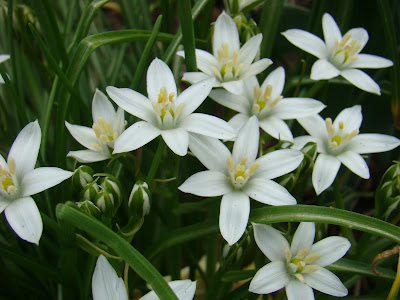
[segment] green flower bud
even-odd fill
[[[121,186],[119,180],[115,177],[111,175],[107,174],[107,176],[103,178],[102,179],[100,185],[102,189],[102,190],[106,191],[111,194],[112,194],[114,203],[114,207],[115,211],[117,210],[121,202]]]
[[[81,192],[81,198],[94,202],[95,202],[96,197],[100,189],[96,181],[93,181],[93,182],[87,185],[86,186]]]
[[[378,187],[376,191],[375,198],[376,216],[380,217],[383,216],[387,221],[391,221],[398,218],[400,215],[400,208],[398,208],[399,201],[400,195],[400,166],[398,162],[390,167],[388,169],[384,174]]]
[[[92,202],[88,200],[84,200],[80,202],[78,202],[76,203],[79,208],[87,214],[93,216],[97,219],[100,219],[101,217],[101,210]]]
[[[73,185],[77,190],[81,190],[85,188],[88,184],[94,181],[94,180],[93,176],[95,172],[94,171],[91,167],[84,165],[83,165],[76,169],[72,177],[72,181]]]
[[[135,183],[135,184],[130,195],[128,205],[131,212],[133,216],[137,218],[141,218],[148,214],[150,212],[151,204],[151,196],[147,183],[146,183],[142,181],[139,181]]]
[[[109,217],[107,218],[112,218],[114,214],[114,198],[112,194],[107,191],[103,190],[97,194],[95,201],[96,205],[99,209],[100,209],[104,216]]]

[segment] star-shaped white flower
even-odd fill
[[[31,196],[54,186],[71,177],[73,173],[68,171],[53,167],[43,167],[34,169],[39,151],[41,138],[41,131],[38,122],[36,121],[28,124],[23,128],[16,138],[12,145],[6,162],[4,158],[0,155],[0,213],[4,211],[6,219],[11,227],[20,238],[29,242],[38,244],[42,233],[43,225],[39,210]]]
[[[288,300],[293,300],[297,299],[306,300],[310,300],[314,299],[313,288],[326,294],[339,297],[343,297],[347,295],[348,291],[337,276],[328,270],[324,268],[342,258],[347,252],[351,245],[346,238],[335,236],[328,237],[314,244],[315,230],[315,224],[301,222],[294,235],[291,246],[279,231],[267,225],[253,223],[255,241],[260,249],[271,262],[260,269],[250,283],[249,291],[258,294],[268,294],[285,287]]]
[[[248,120],[253,115],[257,116],[261,128],[268,134],[277,139],[288,141],[292,141],[293,137],[289,127],[283,120],[294,119],[307,116],[318,113],[326,106],[319,101],[308,98],[283,98],[282,93],[285,81],[285,72],[283,67],[279,67],[268,75],[260,88],[257,78],[254,76],[244,80],[244,88],[241,94],[235,95],[223,89],[216,89],[210,92],[210,97],[218,103],[239,112],[239,114],[235,115],[228,123],[238,131]]]
[[[301,136],[294,139],[293,149],[301,149],[306,143],[311,141],[317,143],[317,150],[319,154],[316,160],[313,171],[312,178],[313,185],[317,194],[318,195],[328,188],[333,182],[337,174],[342,163],[354,173],[367,180],[370,177],[368,165],[360,154],[377,153],[392,150],[400,145],[400,140],[392,136],[381,134],[358,134],[362,121],[361,105],[356,105],[352,107],[344,109],[336,118],[333,123],[330,118],[323,120],[319,115],[315,115],[305,118],[298,119],[299,122],[311,136]]]
[[[65,125],[71,134],[81,145],[85,146],[89,150],[70,151],[67,156],[75,158],[78,162],[87,163],[101,161],[111,158],[115,141],[125,129],[124,111],[120,107],[116,112],[112,104],[102,92],[96,89],[92,104],[92,116],[94,122],[92,128],[78,125],[73,125],[65,121]]]
[[[10,58],[10,55],[6,54],[0,54],[0,63],[2,63]],[[0,84],[3,84],[4,82],[4,80],[0,74]]]
[[[303,30],[297,29],[288,30],[282,33],[291,43],[303,50],[319,58],[313,65],[310,78],[314,80],[330,79],[340,75],[357,87],[368,92],[380,95],[380,87],[373,79],[358,68],[369,68],[373,69],[380,68],[385,68],[393,65],[392,61],[385,58],[374,55],[360,53],[366,44],[369,38],[368,33],[364,28],[356,28],[350,29],[343,37],[336,22],[330,14],[325,13],[322,20],[322,24],[325,42],[315,35]]]
[[[230,16],[223,12],[217,19],[214,26],[213,43],[213,54],[196,48],[196,57],[197,67],[202,72],[186,72],[182,79],[191,83],[195,83],[211,77],[216,79],[214,87],[222,87],[235,94],[239,94],[243,86],[243,80],[252,76],[256,75],[266,69],[273,62],[269,59],[265,58],[253,63],[260,46],[262,39],[262,34],[258,34],[250,38],[241,48],[237,26]],[[184,51],[177,51],[178,55],[184,57]]]
[[[93,300],[129,300],[123,279],[119,278],[115,271],[104,256],[100,255],[98,258],[92,280],[92,286]],[[167,283],[177,296],[179,300],[192,300],[194,296],[196,288],[196,282],[192,282],[191,280],[178,280]],[[144,300],[159,300],[159,299],[153,290],[139,299]]]
[[[228,123],[221,119],[213,116],[199,113],[193,113],[201,104],[205,100],[212,88],[214,82],[213,78],[201,81],[191,86],[185,90],[178,96],[177,89],[173,75],[167,64],[157,58],[152,61],[149,67],[147,74],[147,86],[148,98],[135,91],[125,88],[116,88],[111,86],[107,87],[107,93],[119,106],[131,114],[143,120],[135,123],[126,130],[120,136],[115,143],[114,153],[128,152],[139,148],[146,144],[161,134],[162,137],[170,149],[178,155],[182,156],[186,155],[189,142],[190,133],[196,133],[220,139],[229,139],[235,137],[234,131]]]
[[[221,233],[229,245],[236,243],[242,236],[246,228],[250,210],[250,197],[262,203],[273,205],[293,205],[297,202],[284,187],[271,180],[294,170],[302,162],[304,155],[301,151],[287,149],[274,151],[256,159],[259,145],[259,126],[257,118],[253,116],[240,130],[234,144],[232,154],[224,144],[218,140],[193,135],[190,140],[190,149],[208,170],[194,174],[185,181],[179,188],[183,192],[205,197],[223,196],[221,204],[219,224]]]

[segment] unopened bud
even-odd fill
[[[95,180],[91,183],[86,185],[86,186],[81,192],[81,198],[94,202],[99,191],[99,187]]]
[[[104,190],[102,190],[97,194],[95,202],[97,207],[99,208],[106,217],[112,218],[114,214],[114,199],[112,194]]]
[[[114,209],[116,210],[119,206],[121,202],[121,186],[119,180],[115,177],[113,176],[108,174],[107,176],[102,179],[100,185],[102,189],[112,194],[114,202]]]
[[[400,167],[399,163],[396,163],[390,167],[389,167],[382,177],[381,181],[376,191],[375,196],[376,216],[379,217],[384,216],[385,220],[390,222],[399,217],[395,217],[400,214],[400,208],[398,207],[400,195]]]
[[[150,212],[151,204],[151,196],[147,183],[146,183],[142,181],[139,181],[135,183],[135,184],[130,195],[128,205],[131,212],[133,216],[138,218],[142,218]]]
[[[94,179],[93,176],[95,172],[94,171],[91,167],[84,165],[83,165],[76,169],[73,175],[72,176],[72,181],[73,185],[77,190],[81,190],[85,188],[89,183],[93,182]]]
[[[82,200],[84,201],[78,202],[76,203],[79,208],[87,214],[93,216],[98,219],[102,218],[101,217],[101,211],[92,201],[86,200]]]

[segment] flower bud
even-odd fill
[[[100,190],[98,185],[96,181],[93,181],[93,182],[87,185],[86,186],[81,192],[81,198],[85,199],[83,200],[88,200],[94,202],[99,191]]]
[[[109,217],[107,218],[112,218],[114,214],[114,199],[113,194],[105,190],[101,190],[97,195],[95,200],[96,206],[100,209],[104,216]]]
[[[72,176],[72,181],[73,185],[77,190],[81,190],[85,188],[89,183],[93,182],[94,179],[93,176],[95,172],[94,171],[91,167],[84,165],[83,165],[76,169],[73,175]]]
[[[101,210],[92,202],[88,200],[81,200],[83,201],[79,202],[76,203],[79,208],[87,214],[95,217],[95,218],[100,220],[101,216]]]
[[[100,185],[102,189],[102,190],[106,191],[112,195],[113,196],[114,206],[114,213],[118,208],[121,203],[121,186],[119,180],[115,177],[111,175],[107,174],[107,176],[102,179]]]
[[[147,183],[146,183],[142,181],[137,181],[134,186],[130,195],[128,205],[131,212],[134,217],[138,218],[142,218],[150,212],[151,204],[151,196]]]
[[[397,163],[388,168],[388,170],[384,174],[378,187],[375,196],[376,216],[379,217],[383,216],[386,220],[390,222],[400,217],[400,207],[398,207],[400,196],[400,164]]]

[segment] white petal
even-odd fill
[[[264,81],[261,87],[263,94],[268,84],[272,86],[271,97],[272,101],[278,97],[281,96],[284,86],[285,82],[285,72],[283,67],[278,67],[278,68],[271,72]]]
[[[243,80],[234,80],[226,82],[221,82],[221,86],[229,92],[237,95],[243,94],[244,89],[244,85]]]
[[[59,168],[53,167],[44,167],[35,169],[28,173],[24,176],[21,184],[22,194],[23,197],[29,196],[33,195],[57,185],[63,181],[71,177],[73,173]]]
[[[111,102],[107,99],[106,95],[99,90],[97,88],[92,103],[92,110],[93,122],[97,122],[99,117],[101,117],[112,124],[116,116],[116,113],[114,107]]]
[[[260,165],[256,172],[254,174],[252,178],[258,177],[266,179],[273,179],[288,173],[292,171],[298,167],[304,158],[304,154],[300,151],[289,149],[283,149],[274,151],[260,157],[257,161]]]
[[[369,179],[370,175],[368,166],[363,157],[360,155],[354,152],[350,151],[346,151],[338,155],[337,158],[347,167],[354,173],[361,177],[365,179]]]
[[[290,42],[299,48],[319,58],[325,57],[326,53],[326,47],[324,42],[320,38],[315,35],[303,30],[297,29],[291,29],[282,33]]]
[[[192,300],[194,296],[196,288],[196,282],[190,281],[192,280],[186,279],[188,280],[178,280],[170,282],[168,284],[172,289],[178,298],[180,300]],[[142,300],[159,300],[159,299],[155,292],[151,291],[139,299]]]
[[[198,69],[210,76],[215,76],[215,74],[211,67],[218,67],[218,61],[215,56],[214,56],[208,52],[203,50],[196,49],[195,52],[196,57],[196,61]]]
[[[238,53],[238,64],[243,63],[248,65],[252,63],[258,52],[262,41],[262,34],[260,33],[250,38],[240,49]]]
[[[301,118],[309,116],[314,114],[318,114],[320,111],[326,107],[323,103],[317,100],[312,99],[308,98],[285,98],[278,102],[278,103],[273,109],[271,113],[274,117],[286,120],[289,119]]]
[[[114,120],[112,125],[115,132],[119,135],[123,132],[125,128],[125,124],[124,111],[121,107],[118,107],[115,119]]]
[[[328,136],[324,119],[321,119],[323,118],[316,114],[303,118],[299,118],[297,119],[298,121],[305,130],[312,136],[320,140],[326,140]]]
[[[254,116],[249,119],[249,120],[239,131],[238,135],[233,147],[232,156],[235,165],[239,163],[242,157],[246,157],[250,164],[255,161],[256,156],[258,151],[259,137],[259,128],[258,119]]]
[[[218,57],[218,49],[220,49],[223,43],[227,43],[229,47],[230,57],[235,50],[239,50],[240,46],[239,39],[238,30],[235,23],[230,16],[229,16],[224,12],[222,12],[217,19],[215,23],[214,29],[213,40],[213,53],[215,57]]]
[[[368,41],[369,38],[368,33],[364,28],[353,28],[348,31],[349,34],[350,32],[351,38],[357,40],[361,45],[361,49],[360,47],[359,52],[362,50]]]
[[[263,58],[255,62],[248,66],[248,68],[247,68],[239,74],[239,78],[242,80],[246,79],[252,76],[254,76],[262,72],[273,63],[272,62],[270,59],[266,58]]]
[[[326,294],[338,297],[342,297],[347,296],[348,292],[346,288],[337,276],[331,272],[323,268],[318,268],[318,270],[312,273],[304,274],[304,277],[306,281],[307,285],[317,290]]]
[[[209,94],[216,79],[212,78],[207,79],[194,84],[183,91],[178,97],[175,104],[178,106],[183,103],[183,107],[179,118],[183,118],[189,115],[199,107]]]
[[[293,239],[291,245],[291,251],[294,257],[301,250],[305,248],[306,249],[310,250],[313,244],[315,236],[315,224],[311,222],[301,222],[298,227],[293,237]]]
[[[31,197],[24,197],[12,201],[7,207],[4,212],[7,220],[9,224],[17,235],[22,239],[27,241],[38,245],[43,229],[43,225],[40,213],[34,201]]]
[[[156,116],[153,108],[149,99],[137,92],[127,88],[118,88],[111,86],[107,86],[106,90],[110,98],[120,107],[129,113],[139,118],[152,123],[157,124]]]
[[[393,62],[390,60],[379,56],[368,54],[359,54],[357,55],[358,59],[353,62],[349,65],[349,68],[369,68],[373,69],[384,68],[389,67],[393,65]]]
[[[227,175],[227,158],[231,156],[231,154],[227,147],[220,141],[218,139],[212,138],[206,136],[195,134],[190,134],[189,141],[189,148],[202,164],[210,170],[214,170],[218,171]]]
[[[233,128],[225,121],[217,117],[209,115],[197,113],[193,113],[184,119],[179,126],[190,132],[205,135],[213,138],[222,139],[231,139],[236,137],[236,134]]]
[[[291,149],[300,150],[308,143],[311,142],[317,143],[317,140],[311,136],[300,136],[295,138],[294,137],[293,143],[294,143],[292,147],[291,145]]]
[[[236,136],[241,128],[243,127],[243,125],[247,123],[250,117],[247,115],[243,114],[239,113],[241,114],[237,114],[228,121],[228,124],[235,130]]]
[[[6,54],[0,54],[0,63],[2,63],[10,58],[10,55]]]
[[[286,287],[286,292],[288,300],[314,300],[314,294],[312,288],[306,284],[301,282],[300,281],[296,279],[292,279]]]
[[[350,242],[346,238],[337,236],[332,236],[323,239],[313,245],[311,249],[310,254],[315,253],[320,253],[320,258],[314,262],[318,265],[324,267],[329,265],[335,262],[344,256],[347,252],[351,246]]]
[[[158,95],[162,87],[166,87],[168,94],[173,93],[176,97],[177,91],[174,77],[171,70],[166,63],[156,57],[151,63],[148,69],[147,74],[147,90],[148,96],[151,101],[158,101]]]
[[[116,140],[114,145],[114,149],[113,153],[120,153],[127,152],[138,149],[152,140],[162,133],[159,129],[150,123],[143,121],[139,121],[132,125],[121,134]]]
[[[209,97],[218,103],[224,106],[241,113],[246,114],[247,114],[250,109],[249,104],[249,102],[247,98],[241,95],[236,95],[231,93],[224,89],[215,89],[210,92]]]
[[[323,16],[322,21],[323,32],[326,45],[330,52],[333,52],[335,44],[337,41],[341,41],[342,37],[341,32],[337,24],[333,18],[329,13],[325,13]]]
[[[292,133],[291,133],[290,129],[286,123],[282,120],[273,116],[268,116],[264,119],[261,119],[259,123],[260,127],[267,133],[273,137],[279,140],[288,141],[292,141],[293,139]]]
[[[233,191],[224,195],[222,198],[220,210],[219,223],[220,230],[223,237],[228,243],[230,246],[236,243],[242,236],[247,226],[250,210],[250,201],[247,195],[240,191]]]
[[[343,122],[345,132],[350,133],[354,131],[359,129],[361,125],[363,117],[362,118],[361,107],[360,105],[355,105],[355,106],[348,108],[343,109],[336,118],[333,123],[333,124],[335,128],[339,128],[340,121],[341,122]]]
[[[380,88],[379,86],[369,75],[362,71],[357,69],[349,69],[342,71],[341,76],[342,76],[347,80],[357,87],[365,91],[379,95],[380,95]]]
[[[249,291],[253,293],[260,294],[268,294],[276,291],[284,287],[288,284],[290,280],[290,276],[286,269],[285,263],[281,261],[275,261],[266,265],[258,270],[251,282],[249,287]]]
[[[276,206],[289,205],[296,205],[296,200],[284,187],[277,183],[271,180],[267,180],[260,178],[251,178],[242,189],[242,191],[252,198],[262,203]]]
[[[36,162],[40,146],[41,138],[41,130],[37,120],[26,125],[20,132],[14,141],[9,152],[8,159],[9,162],[11,157],[15,160],[16,170],[16,174],[17,178],[22,179],[25,174],[34,169]]]
[[[128,300],[128,297],[123,280],[117,276],[116,272],[103,255],[100,255],[97,260],[95,269],[93,274],[92,281],[92,288],[93,300]]]
[[[259,87],[260,86],[258,80],[256,76],[250,76],[250,77],[244,80],[243,79],[244,87],[243,92],[242,97],[243,95],[246,99],[247,98],[248,103],[247,107],[251,108],[254,102],[254,90],[255,86]]]
[[[324,80],[334,78],[340,75],[341,71],[335,66],[332,63],[325,59],[319,59],[312,66],[310,78],[313,80]]]
[[[82,145],[87,148],[94,151],[98,151],[98,149],[94,147],[93,148],[93,144],[98,144],[98,139],[97,141],[96,135],[93,129],[88,127],[78,125],[74,125],[69,123],[65,120],[65,124],[72,137]]]
[[[280,232],[269,225],[253,223],[255,241],[260,249],[264,254],[267,258],[273,262],[278,261],[286,262],[285,249],[290,249],[290,246],[288,242]]]
[[[336,157],[326,154],[321,153],[318,156],[315,163],[313,171],[312,178],[313,185],[317,195],[321,194],[325,190],[332,184],[339,170],[341,163]]]
[[[210,76],[202,72],[185,72],[182,78],[182,81],[185,81],[190,83],[193,84],[206,79],[210,78]],[[214,87],[217,87],[218,83],[218,81],[217,80],[214,84]],[[214,77],[216,76],[211,76]]]
[[[381,134],[359,134],[353,138],[348,144],[348,149],[352,151],[356,152],[360,154],[372,153],[376,153],[388,151],[397,148],[400,144],[400,140],[397,138],[392,136]]]
[[[67,155],[67,157],[71,157],[82,163],[89,163],[101,161],[111,158],[111,154],[109,155],[97,151],[87,150],[80,150],[78,151],[70,151]]]
[[[11,202],[12,201],[7,200],[7,199],[0,195],[0,212],[1,214]]]
[[[228,193],[232,191],[232,185],[229,183],[226,175],[220,172],[211,170],[212,171],[205,171],[199,172],[193,175],[186,180],[178,189],[186,193],[190,193],[199,196],[205,197],[209,197],[220,196]]]
[[[187,151],[189,143],[189,135],[187,131],[181,128],[175,128],[177,129],[166,130],[162,130],[161,133],[162,137],[166,143],[169,148],[176,154],[180,156],[185,156],[187,153]]]

